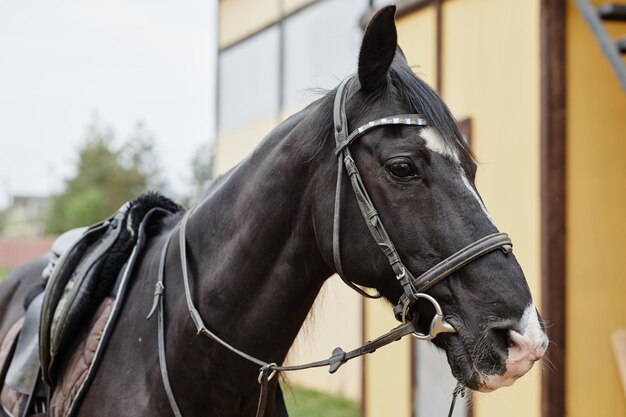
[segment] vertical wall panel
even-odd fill
[[[567,142],[567,176],[566,299],[567,326],[566,331],[566,408],[568,417],[598,416],[619,417],[626,415],[626,400],[621,389],[621,383],[610,344],[610,334],[619,327],[626,328],[626,245],[624,240],[626,229],[626,96],[591,31],[572,2],[568,2],[566,26],[567,113],[566,120]],[[616,35],[626,33],[626,24],[611,23],[610,28]]]
[[[333,89],[345,77],[356,71],[358,55],[362,33],[358,25],[359,18],[367,9],[367,0],[326,0],[309,7],[288,19],[285,23],[285,77],[284,82],[285,106],[289,108],[300,107],[316,98],[320,94],[314,89]]]
[[[497,0],[445,0],[443,10],[443,52],[442,73],[443,97],[457,118],[472,117],[472,145],[479,163],[477,187],[501,231],[509,233],[514,243],[514,252],[524,271],[537,307],[541,305],[540,264],[540,123],[539,1]],[[533,370],[510,387],[488,394],[475,394],[474,417],[506,416],[515,417],[539,417],[541,400],[540,383],[540,366],[535,366]]]
[[[218,39],[219,47],[222,48],[229,46],[238,41],[249,36],[253,35],[263,28],[279,20],[281,12],[280,7],[280,2],[285,0],[220,0],[219,7],[220,21]]]
[[[237,45],[225,51],[221,52],[219,62],[219,130],[225,130],[277,114],[279,102],[279,34],[278,27],[274,26]]]

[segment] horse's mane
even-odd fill
[[[385,89],[377,94],[375,98],[385,100],[402,100],[409,108],[412,113],[421,114],[440,134],[451,149],[456,151],[464,165],[474,161],[474,157],[471,152],[459,129],[455,119],[446,105],[431,87],[415,75],[409,66],[402,62],[395,61],[389,71],[389,82]],[[321,151],[324,142],[332,137],[333,125],[333,104],[337,89],[323,91],[323,96],[306,107],[302,112],[310,112],[314,115],[312,123],[315,127],[312,140],[319,145],[315,155]],[[366,114],[371,103],[363,100],[355,111],[359,114]]]

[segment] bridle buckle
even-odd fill
[[[396,279],[399,281],[406,277],[406,270],[404,266],[402,266],[402,269],[400,273],[398,274],[396,274]]]

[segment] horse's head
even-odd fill
[[[387,7],[374,16],[365,33],[360,53],[358,74],[345,87],[345,111],[349,132],[371,121],[393,115],[418,114],[425,120],[422,126],[392,123],[367,130],[348,147],[362,178],[362,182],[404,266],[416,277],[464,247],[498,231],[474,185],[476,165],[447,107],[433,91],[413,74],[397,44],[393,7]],[[544,355],[548,341],[522,271],[513,254],[503,250],[494,250],[474,260],[427,290],[441,306],[446,320],[457,332],[439,334],[432,342],[445,350],[453,373],[461,383],[474,390],[489,391],[511,384],[532,367],[533,363]],[[343,174],[340,201],[340,255],[344,278],[360,285],[376,289],[395,305],[404,292],[391,270],[389,261],[382,253],[364,220],[364,214],[357,203],[347,175]],[[417,327],[427,329],[433,314],[433,304],[417,302],[412,307]],[[332,231],[332,219],[324,218],[320,230]],[[332,248],[328,244],[324,250],[329,263],[333,263]]]

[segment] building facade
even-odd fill
[[[477,186],[500,230],[509,233],[541,314],[547,321],[551,344],[546,361],[514,385],[489,394],[474,394],[470,406],[463,404],[454,415],[547,417],[626,416],[626,403],[610,335],[626,324],[624,239],[626,229],[626,94],[573,0],[399,0],[397,18],[400,45],[418,75],[437,90],[462,125],[479,163]],[[269,1],[224,0],[220,2],[219,105],[219,134],[216,165],[221,173],[238,161],[276,124],[315,97],[310,88],[332,89],[341,79],[355,71],[362,24],[374,9],[390,2],[357,0]],[[431,346],[406,339],[365,358],[358,369],[341,383],[359,387],[348,395],[361,400],[363,415],[368,417],[392,415],[422,417],[446,414],[453,384],[444,356]],[[352,346],[385,332],[395,324],[387,304],[359,300],[343,288],[328,286],[327,294],[352,300],[351,313],[363,323],[343,346]],[[607,23],[608,32],[616,37],[626,33],[626,22]],[[327,332],[318,321],[320,334]]]

